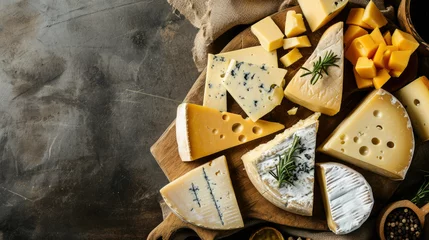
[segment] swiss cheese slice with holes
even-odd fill
[[[400,102],[390,93],[382,89],[378,89],[369,94],[365,99],[336,129],[319,148],[320,151],[360,167],[395,180],[400,180],[404,179],[413,157],[415,143],[412,126],[407,112]]]
[[[212,161],[193,169],[164,187],[159,191],[166,203],[175,214],[185,221],[204,228],[224,230],[243,227],[243,222],[239,208],[231,181],[225,156],[222,156]]]
[[[178,106],[176,122],[176,135],[178,146],[179,155],[183,161],[192,161],[215,153],[268,135],[284,129],[282,124],[260,120],[255,122],[249,119],[244,119],[241,115],[225,112],[221,112],[215,109],[193,104],[183,103]]]

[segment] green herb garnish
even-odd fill
[[[276,166],[275,173],[272,169],[269,172],[273,178],[274,177],[279,183],[278,187],[280,188],[284,181],[285,182],[291,184],[293,184],[291,180],[293,176],[293,172],[295,171],[296,167],[294,159],[295,155],[294,156],[295,152],[298,148],[299,139],[301,139],[296,135],[295,134],[292,145],[283,155],[278,155],[279,162]]]
[[[313,70],[311,71],[304,67],[300,67],[306,71],[308,71],[300,76],[303,77],[308,75],[312,75],[311,82],[313,86],[319,79],[323,77],[324,72],[327,76],[328,74],[327,69],[332,66],[340,67],[335,63],[340,59],[337,55],[335,55],[331,50],[324,56],[323,60],[320,55],[318,61],[314,62],[313,63]]]
[[[416,205],[419,206],[426,204],[428,201],[429,203],[429,174],[424,176],[424,182],[420,187],[416,194],[411,201],[412,202]]]

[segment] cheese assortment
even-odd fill
[[[240,228],[244,226],[243,221],[229,174],[227,162],[225,157],[221,156],[192,170],[163,187],[160,192],[165,202],[175,214],[183,220],[190,223],[204,228],[224,230]]]
[[[316,140],[316,136],[318,128],[318,119],[321,113],[316,113],[304,120],[300,121],[296,124],[282,133],[277,135],[274,139],[248,152],[242,156],[243,163],[249,178],[258,191],[269,201],[280,208],[290,212],[306,216],[312,216],[313,209],[314,181],[314,172]],[[283,184],[273,177],[273,171],[275,171],[280,161],[284,161],[288,154],[291,154],[295,138],[299,139],[297,148],[301,150],[293,154],[295,169],[291,175],[290,182]]]

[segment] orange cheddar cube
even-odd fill
[[[382,69],[378,71],[376,77],[373,78],[373,84],[376,89],[380,89],[391,77],[386,69]]]
[[[394,51],[398,51],[398,48],[396,46],[388,45],[390,46],[386,46],[386,50],[383,55],[384,65],[385,67],[383,68],[389,69],[388,64],[388,63],[390,59],[391,53]]]
[[[377,50],[378,46],[373,40],[369,34],[366,34],[353,40],[351,44],[347,50],[345,54],[346,59],[348,59],[355,66],[359,57],[363,57],[372,58]]]
[[[358,26],[368,29],[372,29],[371,28],[369,25],[362,21],[362,19],[365,9],[363,8],[352,8],[349,13],[348,17],[345,24]]]
[[[409,61],[409,59],[412,53],[410,50],[405,50],[407,51],[392,51],[388,64],[389,69],[391,69],[395,71],[398,71],[403,72],[407,66]]]
[[[359,89],[368,88],[373,86],[373,80],[372,78],[368,79],[367,78],[363,78],[357,73],[355,69],[353,69],[356,83]]]
[[[380,43],[378,48],[373,58],[373,61],[376,67],[379,68],[386,68],[386,62],[384,56],[385,52],[388,50],[386,44],[382,43]],[[390,55],[389,56],[390,58]]]
[[[411,34],[404,32],[398,29],[396,29],[392,36],[392,44],[397,47],[398,47],[399,50],[411,50],[411,52],[413,52],[418,48],[419,44],[414,38]]]
[[[384,39],[387,45],[392,45],[392,37],[390,31],[386,31],[383,36]]]
[[[403,72],[404,71],[400,71],[392,70],[388,73],[393,77],[400,77],[400,76]]]
[[[360,57],[357,62],[356,66],[355,67],[356,72],[363,78],[374,78],[376,75],[377,74],[376,69],[374,62],[366,57]]]
[[[375,28],[380,28],[386,25],[388,22],[384,16],[377,7],[373,1],[370,1],[367,5],[364,11],[364,13],[362,17],[362,21],[370,26],[370,27]]]
[[[386,44],[386,43],[378,27],[374,29],[370,34],[371,38],[373,39],[376,44]]]
[[[344,39],[345,49],[347,49],[350,45],[353,40],[361,36],[368,34],[368,33],[366,30],[359,26],[350,25],[344,35]]]

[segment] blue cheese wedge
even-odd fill
[[[255,47],[246,48],[238,50],[222,53],[216,55],[210,54],[208,56],[208,60],[205,85],[203,105],[204,106],[216,109],[220,111],[227,111],[227,102],[226,89],[222,85],[222,80],[232,58],[238,61],[244,61],[255,64],[261,65],[265,65],[269,67],[278,67],[277,52],[275,51],[268,52],[260,46]]]
[[[224,81],[222,83],[223,85],[249,117],[254,122],[271,111],[280,104],[283,98],[283,93],[284,77],[287,72],[285,69],[275,68],[270,68],[265,65],[257,65],[241,61],[231,60],[230,64],[226,72]]]
[[[318,127],[318,119],[321,113],[315,113],[306,119],[300,121],[296,124],[282,133],[277,135],[274,139],[267,143],[261,145],[242,156],[242,158],[248,177],[262,196],[275,205],[280,208],[293,213],[308,216],[312,216],[313,208],[314,184],[314,172],[315,158],[316,138]],[[295,153],[295,161],[296,169],[293,174],[292,180],[292,184],[284,183],[279,188],[279,183],[270,173],[270,171],[275,171],[279,161],[279,157],[289,150],[296,135],[299,137],[298,149]]]
[[[240,228],[244,226],[243,222],[229,174],[226,158],[222,156],[218,158],[192,170],[167,185],[160,190],[161,195],[166,203],[175,214],[183,220],[200,227],[219,230],[224,230]]]

